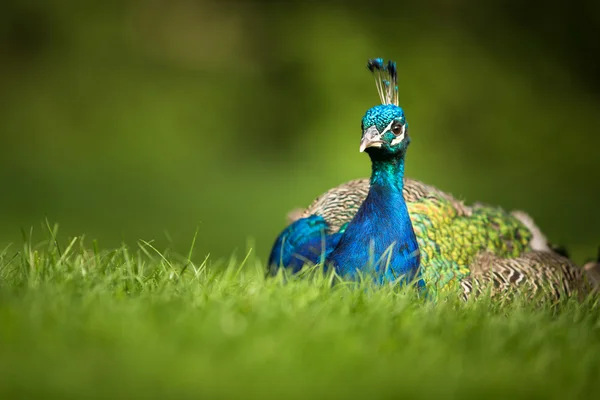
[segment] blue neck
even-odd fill
[[[358,271],[375,273],[379,282],[392,281],[402,276],[409,281],[416,277],[420,261],[417,243],[403,195],[404,155],[382,158],[371,155],[372,165],[371,186],[367,197],[348,226],[338,245],[328,259],[342,275],[355,276]]]
[[[396,159],[379,159],[372,156],[372,172],[370,180],[371,186],[375,186],[386,187],[390,189],[402,192],[404,184],[403,180],[404,176],[404,156]]]

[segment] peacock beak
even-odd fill
[[[383,142],[381,139],[381,135],[375,126],[372,126],[367,129],[364,132],[361,140],[359,152],[364,152],[367,148],[371,147],[375,147],[379,148],[383,146]]]

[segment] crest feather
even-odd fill
[[[397,75],[396,63],[388,59],[387,66],[382,58],[376,58],[368,60],[367,67],[374,75],[377,89],[382,104],[393,104],[399,106],[398,94]]]

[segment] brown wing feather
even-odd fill
[[[509,293],[515,289],[524,291],[532,298],[542,293],[547,297],[558,299],[562,296],[583,295],[593,289],[592,284],[582,269],[568,259],[553,252],[539,251],[532,251],[515,258],[502,258],[488,252],[480,254],[470,266],[471,274],[460,281],[463,291],[463,297],[467,299],[474,294],[480,294],[484,288],[490,288],[492,296]]]

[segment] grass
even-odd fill
[[[193,256],[157,252],[150,243],[140,242],[138,247],[101,251],[78,237],[62,245],[53,240],[55,229],[50,230],[49,240],[34,246],[27,237],[22,248],[10,247],[0,252],[0,398],[212,398],[462,398],[561,399],[596,398],[600,373],[600,309],[591,301],[581,304],[569,299],[554,307],[537,307],[518,300],[502,307],[484,298],[466,303],[451,297],[436,303],[421,299],[411,290],[363,285],[330,285],[330,276],[314,273],[285,281],[281,277],[265,280],[263,266],[251,255],[228,263],[192,262]]]

